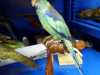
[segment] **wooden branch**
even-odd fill
[[[46,71],[45,69],[46,73],[45,71],[46,74],[44,75],[53,75],[53,68],[52,57],[51,53],[48,51],[47,55],[48,53],[48,55],[46,67]]]

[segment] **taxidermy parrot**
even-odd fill
[[[52,6],[47,0],[32,0],[32,6],[34,7],[35,5],[36,10],[36,14],[37,14],[41,23],[43,27],[54,39],[61,40],[62,41],[64,45],[70,53],[75,63],[75,65],[79,71],[81,75],[83,75],[82,71],[81,70],[79,62],[76,56],[76,50],[73,46],[73,43],[71,34],[68,27],[67,26],[63,18]]]

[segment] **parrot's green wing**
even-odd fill
[[[61,15],[49,4],[48,7],[50,8],[45,10],[46,11],[40,10],[42,9],[37,10],[37,14],[38,14],[41,22],[45,30],[51,34],[52,36],[53,34],[55,38],[56,36],[59,37],[61,40],[61,37],[60,37],[62,34],[63,37],[67,39],[69,37],[71,37],[71,35],[67,26],[65,23],[65,22]],[[59,36],[58,33],[59,34],[61,35]]]
[[[54,31],[50,26],[45,16],[45,15],[41,10],[37,9],[36,11],[40,21],[42,25],[45,30],[51,34],[55,35],[55,32]],[[47,30],[48,30],[49,31],[47,31]]]

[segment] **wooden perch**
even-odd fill
[[[46,67],[46,73],[45,71],[46,74],[44,75],[53,75],[53,65],[52,60],[52,56],[50,52],[48,52],[48,57]]]

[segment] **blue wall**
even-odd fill
[[[15,16],[16,14],[27,13],[32,13],[33,15],[34,11],[31,5],[31,0],[19,0],[21,1],[17,0],[2,0],[0,3],[0,8],[2,8],[4,13],[6,14],[4,15]],[[64,8],[64,0],[49,0],[52,4],[59,12],[63,14]]]

